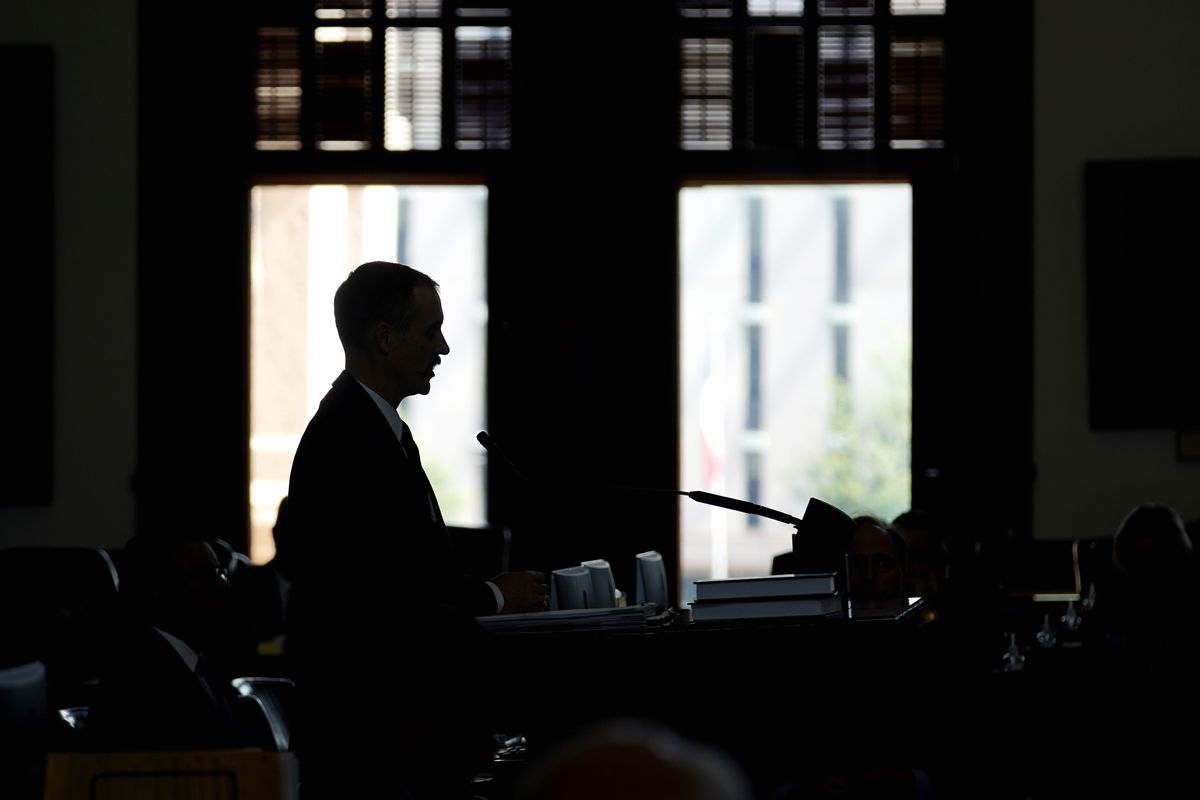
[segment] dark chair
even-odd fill
[[[268,676],[238,677],[231,683],[253,715],[261,712],[261,718],[266,727],[261,731],[265,744],[274,744],[274,749],[281,752],[289,751],[291,747],[291,713],[294,691],[294,682],[288,678]]]
[[[89,689],[98,677],[101,657],[107,642],[109,625],[117,608],[118,575],[111,558],[105,549],[81,547],[21,546],[0,550],[0,629],[5,633],[0,639],[0,666],[40,661],[45,667],[52,708],[87,705]]]
[[[0,669],[0,795],[9,798],[40,798],[44,775],[43,769],[50,727],[46,669],[42,663],[33,661],[27,663]]]

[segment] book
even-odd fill
[[[699,622],[718,620],[734,620],[825,616],[843,612],[843,596],[835,594],[800,597],[787,597],[752,599],[696,601],[690,604],[692,621]]]
[[[696,599],[700,601],[714,600],[804,596],[833,594],[836,590],[835,573],[804,573],[751,577],[698,580],[694,582],[696,590]]]
[[[498,633],[518,633],[531,631],[568,630],[640,629],[663,619],[664,611],[663,607],[647,604],[612,608],[570,609],[479,616],[474,619],[486,630]]]

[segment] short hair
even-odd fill
[[[364,263],[353,270],[338,288],[334,297],[334,315],[339,338],[345,350],[363,350],[371,328],[382,321],[404,329],[411,321],[415,310],[411,301],[416,287],[423,286],[436,290],[439,285],[427,275],[406,265],[390,262],[375,261]]]
[[[852,518],[855,524],[853,529],[847,529],[845,539],[845,550],[850,553],[853,539],[859,527],[866,526],[876,527],[886,534],[896,548],[899,565],[902,570],[907,570],[907,543],[900,530],[883,519],[869,514],[861,514]]]

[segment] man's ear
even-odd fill
[[[368,338],[368,342],[373,352],[383,354],[389,353],[394,343],[395,330],[387,322],[378,322],[373,325]]]

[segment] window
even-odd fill
[[[449,145],[458,150],[510,149],[511,145],[511,24],[508,6],[443,7],[458,5],[430,0],[387,0],[386,4],[365,0],[316,3],[315,11],[300,24],[293,24],[300,3],[257,29],[255,93],[256,122],[255,147],[261,151],[367,151],[438,151]]]
[[[907,179],[924,169],[947,165],[945,112],[945,0],[680,0],[664,15],[634,13],[630,22],[655,46],[653,59],[628,59],[629,70],[576,70],[560,48],[522,48],[522,24],[543,9],[432,0],[329,0],[272,5],[287,12],[257,19],[255,166],[257,176],[327,170],[326,174],[485,175],[519,202],[525,189],[513,171],[548,162],[576,165],[581,185],[597,160],[572,138],[539,138],[546,154],[498,153],[522,148],[522,130],[540,134],[565,113],[539,101],[565,90],[620,118],[628,100],[665,111],[663,144],[680,149],[677,160],[657,160],[664,175],[687,187],[680,200],[681,486],[725,493],[796,513],[813,493],[844,508],[890,514],[895,496],[908,501],[911,305],[911,199]],[[704,517],[710,510],[691,502],[683,507],[681,573],[763,572],[769,554],[789,548],[769,520]],[[892,184],[786,185],[771,182],[835,175],[839,181],[890,179]],[[576,7],[544,11],[566,31],[586,20],[592,12]],[[891,440],[877,453],[858,432],[886,419]],[[639,153],[655,148],[651,133],[618,145]],[[868,476],[858,459],[870,457],[888,462]],[[522,126],[514,130],[512,107],[524,98]],[[342,251],[339,270],[367,260]],[[500,244],[499,264],[511,257],[512,244]],[[255,502],[257,520],[270,504]],[[594,193],[614,202],[609,187]],[[821,484],[814,475],[840,476]]]
[[[291,463],[300,437],[328,388],[343,368],[343,355],[333,319],[333,293],[351,268],[366,261],[385,260],[411,264],[440,282],[445,319],[444,332],[451,350],[435,378],[436,403],[425,397],[410,397],[401,404],[401,416],[411,425],[444,515],[450,524],[477,526],[484,523],[484,454],[474,436],[483,426],[487,306],[483,275],[487,189],[479,186],[393,185],[261,185],[252,190],[251,247],[251,558],[258,563],[270,559],[274,548],[271,531],[278,503],[286,492]]]
[[[682,0],[678,4],[681,31],[680,86],[680,147],[685,150],[873,150],[882,146],[892,150],[944,148],[944,1],[894,0],[889,4],[867,0],[747,0],[744,5],[734,0]]]
[[[816,496],[851,513],[872,513],[889,519],[910,505],[911,395],[911,191],[907,184],[711,185],[684,188],[680,198],[680,459],[683,488],[731,495],[801,517],[809,497]],[[681,572],[686,593],[696,578],[765,574],[774,555],[791,549],[791,526],[685,500],[681,504]]]

